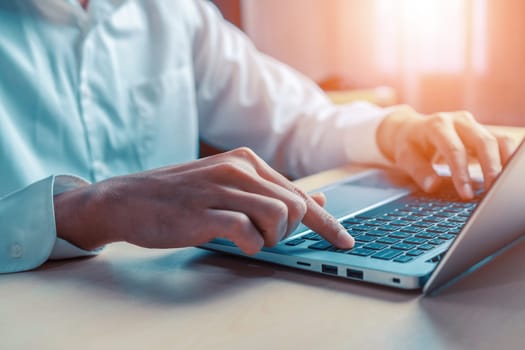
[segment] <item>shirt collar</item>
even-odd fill
[[[42,15],[43,15],[48,19],[60,23],[76,22],[80,27],[87,27],[95,24],[109,17],[124,3],[129,0],[90,0],[87,10],[82,7],[78,0],[48,0],[44,1],[40,0],[33,0],[32,2]]]

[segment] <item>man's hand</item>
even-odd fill
[[[254,254],[264,246],[273,246],[294,230],[301,221],[338,247],[350,249],[354,243],[352,238],[337,221],[322,208],[325,200],[323,195],[309,196],[277,172],[247,148],[240,148],[232,151],[185,164],[111,179],[59,195],[55,199],[55,213],[58,235],[83,249],[92,249],[113,241],[124,241],[144,247],[157,248],[168,248],[200,245],[218,237],[226,238],[234,242],[247,254]]]
[[[487,189],[491,185],[517,146],[513,139],[504,135],[495,135],[475,120],[469,112],[438,113],[428,116],[422,116],[409,107],[405,106],[400,106],[387,116],[378,129],[377,138],[380,149],[389,158],[401,169],[407,172],[425,192],[434,192],[440,187],[440,180],[432,166],[432,162],[438,156],[445,160],[450,167],[454,185],[459,195],[465,199],[471,199],[473,195],[471,180],[468,169],[469,155],[474,157],[479,161]]]

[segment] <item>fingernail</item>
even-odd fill
[[[423,182],[423,190],[426,192],[430,192],[433,186],[435,181],[433,176],[429,176],[425,178]]]
[[[466,198],[467,197],[469,199],[473,198],[474,196],[473,192],[472,187],[469,183],[465,183],[463,186],[463,192]]]

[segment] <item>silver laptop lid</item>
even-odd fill
[[[525,149],[523,141],[491,188],[486,194],[458,236],[445,254],[425,285],[423,290],[424,294],[429,294],[469,269],[476,264],[487,258],[522,236],[525,232]]]

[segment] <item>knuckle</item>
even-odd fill
[[[229,221],[226,225],[228,230],[235,233],[243,233],[248,232],[250,227],[251,223],[250,219],[245,215],[241,213],[238,213],[240,214],[231,217]]]
[[[292,210],[289,216],[295,221],[302,219],[305,215],[307,211],[307,206],[304,200],[300,199],[297,200],[293,202]]]
[[[293,193],[300,198],[305,201],[311,198],[309,197],[311,196],[306,195],[308,194],[302,190],[294,185],[292,185],[290,189],[292,193]]]
[[[472,113],[468,111],[457,111],[455,115],[460,119],[468,123],[476,123],[476,120]]]
[[[431,131],[437,132],[442,130],[448,123],[448,118],[445,114],[441,113],[436,113],[438,114],[434,114],[429,117],[428,118],[428,125]]]
[[[277,199],[276,199],[271,198],[270,201],[271,205],[268,206],[269,215],[265,215],[265,216],[271,224],[272,226],[277,225],[277,223],[281,222],[286,219],[287,219],[288,215],[288,206],[283,202]]]
[[[247,175],[247,173],[244,167],[235,162],[230,160],[231,161],[226,161],[216,165],[216,166],[218,173],[227,177],[237,177]]]
[[[241,147],[232,151],[233,154],[238,157],[251,162],[257,161],[258,157],[253,150],[252,150],[248,147]]]

